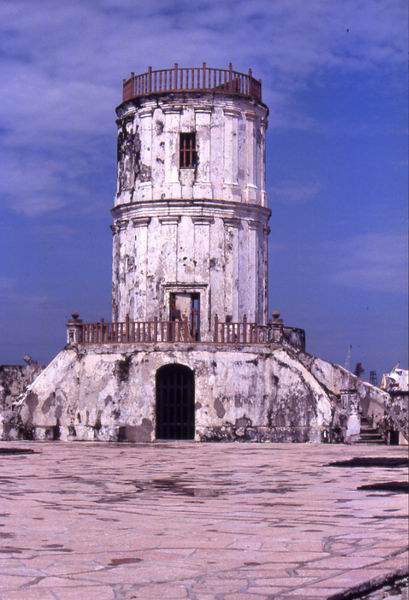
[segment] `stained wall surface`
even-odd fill
[[[178,364],[189,368],[193,373],[195,394],[195,440],[223,440],[320,442],[331,441],[332,431],[338,430],[338,441],[345,441],[347,434],[348,406],[343,407],[343,412],[339,410],[339,396],[351,375],[340,367],[301,352],[297,354],[283,347],[269,348],[223,349],[204,344],[193,347],[185,344],[162,346],[149,350],[142,346],[114,347],[94,347],[66,349],[59,354],[28,389],[9,431],[9,436],[32,437],[36,439],[123,440],[142,442],[155,440],[156,398],[156,374],[163,365]],[[360,399],[386,395],[379,390],[361,382],[357,387]]]
[[[207,339],[216,313],[220,320],[242,321],[245,315],[249,321],[265,325],[267,318],[267,241],[269,212],[265,189],[265,131],[267,124],[267,108],[249,99],[228,97],[208,93],[158,97],[154,100],[146,98],[124,104],[118,110],[118,185],[113,214],[113,321],[124,321],[127,314],[132,320],[170,319],[170,294],[179,292],[196,293],[200,298],[200,318],[202,339]],[[180,135],[195,131],[197,159],[194,168],[180,168]]]

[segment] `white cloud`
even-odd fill
[[[321,185],[318,181],[312,182],[285,181],[277,184],[270,188],[272,205],[276,202],[288,205],[299,205],[307,203],[315,199],[323,187]]]
[[[58,4],[52,0],[5,0],[0,5],[0,50],[2,110],[0,114],[0,129],[3,133],[2,154],[16,153],[22,161],[22,165],[3,170],[0,191],[17,196],[9,205],[26,214],[37,215],[64,207],[70,197],[85,190],[67,167],[67,154],[72,159],[81,154],[85,165],[88,160],[101,160],[107,148],[105,138],[110,136],[110,148],[114,143],[114,106],[121,100],[121,80],[132,71],[145,71],[148,65],[165,67],[175,62],[194,66],[205,60],[210,64],[223,67],[231,60],[237,69],[246,70],[251,65],[256,76],[263,79],[264,96],[272,111],[271,126],[306,127],[313,125],[309,116],[296,104],[295,94],[313,78],[330,69],[349,70],[367,70],[406,64],[406,3],[401,0],[264,0],[199,0],[193,4],[185,0],[156,0],[152,3],[141,0],[101,0],[93,2],[78,0]],[[22,194],[23,184],[18,182],[18,168],[21,177],[33,190],[32,194]],[[44,150],[51,148],[54,156],[48,158]],[[34,169],[32,154],[39,155]],[[34,171],[38,173],[37,182],[33,180]]]
[[[347,239],[336,245],[332,243],[326,245],[325,251],[330,253],[332,257],[331,270],[329,274],[329,282],[335,284],[369,291],[380,292],[407,293],[408,271],[408,249],[407,236],[399,233],[394,234],[380,233],[370,233]]]

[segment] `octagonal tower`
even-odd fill
[[[226,322],[247,320],[260,325],[267,323],[267,244],[269,211],[265,189],[265,138],[268,110],[261,100],[261,82],[253,78],[251,72],[243,74],[230,69],[198,68],[180,68],[177,64],[172,68],[133,75],[123,83],[123,101],[117,109],[118,141],[118,163],[117,192],[113,212],[113,321],[123,321],[128,317],[133,321],[188,319],[192,339],[211,340],[211,330],[216,317]]]

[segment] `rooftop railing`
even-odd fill
[[[87,345],[96,344],[129,344],[133,343],[144,344],[167,343],[196,343],[201,341],[197,333],[192,333],[188,319],[163,321],[156,318],[149,321],[132,321],[128,319],[122,322],[110,322],[83,323],[75,313],[67,325],[67,343]],[[220,345],[251,345],[286,342],[292,346],[301,350],[305,348],[304,330],[285,326],[280,321],[262,325],[250,322],[245,318],[240,322],[221,322],[216,315],[210,339],[205,339],[205,343],[214,343]]]
[[[231,62],[228,69],[219,69],[207,67],[206,62],[200,67],[180,67],[175,63],[174,68],[154,70],[150,67],[146,73],[136,75],[132,73],[128,79],[123,80],[123,102],[139,97],[166,93],[207,92],[229,94],[253,98],[261,103],[261,80],[254,79],[250,68],[247,74],[233,70]]]

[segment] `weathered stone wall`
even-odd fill
[[[172,292],[200,293],[201,331],[204,340],[213,326],[215,314],[223,321],[229,316],[235,321],[242,321],[245,315],[249,322],[267,323],[267,290],[265,285],[267,265],[267,223],[269,215],[267,210],[247,205],[233,205],[228,203],[212,201],[204,202],[175,201],[170,205],[163,201],[136,204],[128,208],[114,228],[113,259],[113,321],[124,321],[127,314],[134,320],[169,319],[169,297]]]
[[[123,440],[142,442],[155,440],[155,375],[160,366],[177,363],[193,369],[195,380],[195,439],[206,441],[230,440],[257,441],[348,441],[348,406],[343,406],[346,422],[340,422],[337,410],[337,394],[343,374],[341,368],[302,353],[302,361],[290,348],[254,347],[225,349],[212,345],[203,344],[192,346],[178,344],[147,349],[142,346],[104,348],[100,346],[67,349],[60,353],[40,375],[22,400],[14,422],[9,432],[10,437],[22,436],[36,439]],[[313,369],[307,368],[302,362],[314,364]]]
[[[383,430],[387,433],[393,431],[399,432],[399,443],[407,445],[409,440],[409,392],[407,391],[398,390],[391,393],[390,397],[385,404],[385,417],[382,422]]]
[[[128,102],[118,107],[118,186],[113,215],[113,276],[112,299],[114,321],[124,321],[127,315],[133,320],[170,319],[170,293],[199,293],[200,307],[201,338],[208,341],[215,315],[221,320],[242,321],[245,315],[249,322],[267,323],[267,245],[269,210],[266,206],[264,152],[267,108],[250,99],[209,94],[165,95]],[[181,132],[196,132],[197,159],[195,168],[179,168],[179,137]]]
[[[219,94],[190,92],[186,94],[169,94],[140,98],[125,103],[118,107],[118,182],[115,206],[133,202],[162,199],[215,199],[266,206],[264,153],[268,108],[252,99]],[[197,166],[193,169],[179,169],[179,133],[196,132]]]
[[[4,428],[10,420],[12,413],[12,408],[13,404],[17,399],[35,379],[42,370],[42,366],[32,360],[28,360],[27,364],[23,365],[0,365],[0,439],[4,432]]]

